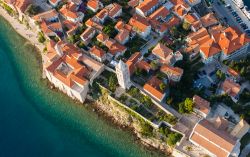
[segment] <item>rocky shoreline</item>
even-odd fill
[[[170,157],[172,153],[172,148],[171,148],[164,142],[158,139],[152,137],[148,138],[143,136],[140,131],[140,123],[138,119],[132,116],[126,111],[121,107],[114,104],[105,98],[105,96],[101,96],[98,100],[94,100],[86,99],[84,103],[83,104],[78,101],[73,99],[74,102],[78,105],[83,105],[91,112],[95,112],[101,119],[105,120],[108,124],[124,131],[130,132],[133,137],[134,141],[134,142],[140,145],[141,145],[148,150],[158,153],[161,155]],[[48,88],[57,92],[61,92],[61,91],[54,87],[55,86],[48,81],[47,80],[47,84]]]
[[[143,136],[140,132],[140,127],[139,120],[134,117],[133,117],[123,109],[120,107],[116,106],[112,103],[105,101],[97,100],[99,101],[90,101],[83,104],[92,104],[90,105],[86,105],[86,107],[95,112],[103,119],[111,125],[114,125],[120,129],[131,132],[133,136],[136,143],[141,144],[147,148],[149,150],[151,150],[160,153],[160,154],[170,156],[172,149],[168,147],[165,143],[158,139],[154,138],[148,138]],[[34,46],[35,46],[40,53],[36,53],[42,56],[42,60],[44,59],[43,55],[42,50],[44,46],[38,42],[36,36],[36,32],[32,32],[34,31],[28,29],[16,19],[7,14],[7,13],[4,9],[0,7],[0,15],[8,21],[18,34],[19,34],[27,40]],[[50,89],[55,90],[58,92],[62,92],[54,88],[54,87],[49,81],[48,83],[48,88],[52,88]],[[74,100],[76,103],[80,104],[79,102]],[[40,79],[45,79],[44,77]],[[42,70],[42,66],[41,64],[41,68]]]
[[[161,153],[163,155],[170,156],[172,152],[172,149],[163,142],[160,140],[153,137],[146,137],[141,134],[141,130],[140,123],[138,119],[132,116],[125,110],[122,107],[118,106],[107,100],[102,100],[106,98],[102,98],[94,102],[92,101],[90,106],[93,110],[95,112],[102,118],[106,120],[109,123],[116,126],[125,131],[130,131],[133,136],[136,143],[141,144],[147,148],[147,149]]]

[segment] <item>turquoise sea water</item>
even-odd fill
[[[158,156],[160,155],[147,150],[134,142],[131,134],[127,132],[118,129],[100,118],[94,113],[79,104],[74,103],[73,101],[61,93],[50,90],[46,85],[46,81],[41,79],[41,73],[39,64],[40,58],[35,55],[36,52],[33,47],[19,36],[1,16],[0,19],[0,111],[0,156],[3,157],[87,157],[116,157],[120,156],[127,157],[137,157]]]

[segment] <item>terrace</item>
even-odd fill
[[[71,66],[65,63],[61,63],[56,70],[57,70],[61,72],[65,75],[66,75],[70,74],[73,70],[73,68],[69,67]]]

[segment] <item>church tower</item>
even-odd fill
[[[129,70],[127,64],[125,64],[121,59],[118,64],[116,66],[116,73],[119,85],[123,88],[125,89],[129,89],[131,85],[130,79],[130,75]]]

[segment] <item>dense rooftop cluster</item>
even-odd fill
[[[228,67],[222,63],[237,59],[248,54],[250,38],[235,27],[222,24],[216,13],[209,11],[203,15],[194,7],[203,4],[202,0],[135,0],[123,1],[115,0],[111,1],[91,0],[84,1],[80,0],[48,0],[49,9],[29,18],[30,24],[35,27],[46,40],[44,64],[44,70],[47,78],[58,88],[71,97],[84,102],[96,78],[105,80],[103,84],[110,86],[110,91],[115,95],[119,85],[123,90],[123,96],[127,94],[140,100],[134,101],[149,108],[153,104],[164,111],[179,118],[178,123],[170,128],[183,135],[183,139],[175,146],[175,153],[185,153],[191,156],[199,156],[200,154],[193,154],[183,148],[189,145],[201,147],[203,152],[212,156],[224,157],[239,155],[239,141],[248,130],[250,126],[229,108],[222,104],[215,104],[212,98],[212,93],[217,96],[226,97],[224,102],[232,102],[237,103],[244,88],[239,82],[243,80],[238,71]],[[4,0],[7,4],[23,13],[29,4],[30,0]],[[182,95],[172,92],[178,89],[185,89],[185,85],[188,89],[185,94],[189,96],[176,106],[170,104],[177,99],[182,99]],[[117,80],[111,75],[107,79],[103,73],[104,69],[116,74]],[[199,83],[194,79],[194,75],[206,81]],[[183,115],[179,113],[190,113],[194,118]],[[186,83],[189,76],[194,85]],[[195,68],[201,63],[202,67],[195,72]],[[218,66],[216,71],[211,70],[214,65]],[[199,70],[199,74],[192,74]],[[212,83],[203,88],[210,81]],[[212,71],[207,74],[205,70]]]

